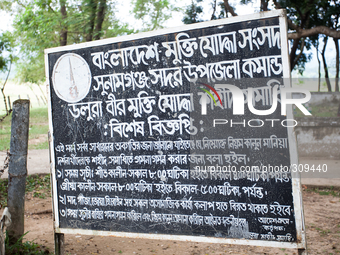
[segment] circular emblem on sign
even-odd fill
[[[54,90],[58,97],[70,103],[74,103],[79,101],[86,97],[90,89],[91,85],[91,74],[90,69],[87,63],[80,55],[72,53],[68,53],[61,56],[57,61],[54,66],[52,76],[53,86]]]

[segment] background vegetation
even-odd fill
[[[30,110],[29,138],[31,142],[33,138],[38,140],[34,143],[29,143],[29,149],[48,149],[48,142],[47,135],[49,127],[48,126],[48,112],[47,108],[34,108]],[[11,116],[3,120],[0,124],[0,151],[9,150],[10,146],[11,128]]]

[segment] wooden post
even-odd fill
[[[10,154],[10,159],[8,171],[8,208],[11,215],[12,223],[8,228],[8,232],[10,244],[15,244],[24,233],[24,213],[25,191],[27,171],[27,158],[28,144],[29,122],[29,107],[30,103],[29,100],[16,100],[13,104],[12,122],[11,129]]]
[[[56,233],[54,234],[55,244],[55,254],[58,255],[63,255],[65,254],[64,245],[64,234]]]

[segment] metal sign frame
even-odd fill
[[[178,27],[112,38],[49,49],[45,49],[45,58],[46,78],[48,82],[49,104],[48,102],[50,138],[49,143],[50,148],[51,164],[52,195],[53,201],[54,227],[55,233],[109,236],[136,238],[142,238],[168,240],[217,243],[244,245],[265,246],[282,248],[305,249],[306,247],[305,230],[301,189],[301,185],[299,173],[292,173],[292,180],[293,200],[295,216],[297,236],[296,242],[287,242],[239,239],[177,235],[153,234],[89,230],[64,228],[59,228],[58,201],[56,183],[56,166],[54,150],[55,142],[53,138],[52,107],[50,91],[50,85],[48,54],[69,50],[73,50],[120,42],[130,40],[137,40],[143,38],[177,32],[210,27],[245,21],[268,18],[278,17],[281,34],[281,43],[283,74],[283,78],[290,79],[290,75],[288,45],[287,33],[281,31],[287,31],[287,27],[286,14],[284,10],[275,10],[275,11],[255,13],[256,14],[242,16],[199,23]],[[298,164],[298,156],[296,139],[293,127],[288,127],[288,131],[289,151],[291,160],[291,164]],[[287,106],[287,117],[293,119],[292,106]]]

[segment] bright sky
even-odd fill
[[[131,5],[129,1],[121,1],[116,5],[120,12],[115,14],[122,21],[128,23],[132,26],[137,27],[140,22],[137,21],[130,12],[131,10]],[[236,7],[236,13],[239,15],[244,15],[253,13],[257,6],[259,6],[259,0],[256,0],[256,4],[243,5],[239,5],[239,0],[232,0],[228,2],[232,5]],[[175,27],[183,25],[182,19],[183,17],[183,12],[179,13],[175,13],[171,19],[166,22],[165,27]],[[204,14],[203,16],[204,20],[209,20],[212,13],[212,8],[210,4],[202,2]],[[191,5],[191,0],[183,0],[179,1],[177,0],[176,7],[182,8],[184,10],[186,6]]]
[[[7,13],[4,11],[0,10],[0,31],[5,31],[14,29],[12,27],[13,17],[12,17]]]

